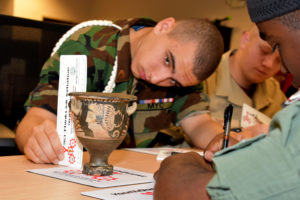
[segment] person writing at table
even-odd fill
[[[180,124],[187,134],[191,135],[203,127],[213,123],[208,114],[208,101],[205,95],[191,86],[197,85],[207,78],[216,68],[223,52],[223,42],[222,37],[216,27],[206,20],[194,18],[184,19],[177,21],[171,17],[156,22],[146,18],[119,20],[115,22],[115,27],[93,24],[77,29],[69,35],[65,39],[43,66],[40,76],[40,81],[36,87],[31,93],[25,105],[29,109],[17,128],[16,135],[16,142],[20,150],[31,160],[36,163],[52,163],[56,164],[65,156],[56,129],[57,96],[59,77],[59,71],[60,55],[82,54],[87,56],[88,63],[87,76],[87,91],[102,92],[107,85],[113,68],[117,68],[116,78],[114,82],[116,85],[111,92],[118,92],[136,95],[140,100],[172,98],[173,102],[159,104],[159,109],[155,106],[139,105],[131,120],[133,125],[129,127],[135,134],[125,139],[125,146],[134,147],[146,147],[156,135],[157,131],[168,127],[172,124]],[[216,135],[206,132],[196,139],[199,148],[205,148],[209,142]],[[115,60],[119,61],[114,66]]]
[[[267,42],[260,39],[257,27],[255,25],[250,28],[250,30],[243,33],[240,42],[239,48],[224,53],[217,69],[210,77],[203,82],[204,88],[204,92],[208,94],[210,98],[210,115],[216,120],[223,124],[223,113],[224,109],[229,103],[233,105],[233,110],[234,110],[231,124],[232,128],[241,128],[242,109],[244,103],[251,106],[269,117],[271,117],[282,109],[282,104],[286,99],[285,94],[281,91],[279,83],[273,77],[280,69],[280,59],[278,51],[272,51],[271,47]],[[240,140],[253,137],[262,133],[267,133],[269,126],[259,122],[257,125],[251,126],[244,129],[242,133],[238,133],[232,132],[231,135]]]
[[[196,199],[232,200],[237,199],[241,200],[246,199],[270,199],[275,200],[290,199],[299,199],[300,193],[300,180],[299,176],[300,166],[300,147],[299,143],[300,139],[300,96],[297,92],[286,103],[286,107],[276,114],[272,119],[270,126],[268,135],[261,135],[255,138],[241,142],[236,145],[232,146],[235,142],[232,140],[228,148],[217,153],[212,157],[211,151],[221,150],[222,139],[220,138],[209,145],[205,153],[205,159],[197,154],[193,153],[179,154],[169,157],[162,162],[159,170],[155,175],[156,182],[154,190],[154,199],[158,200],[173,199],[171,200],[183,199],[187,199],[191,200]],[[268,42],[274,51],[279,50],[281,61],[281,71],[293,74],[293,87],[300,88],[300,61],[298,57],[300,54],[300,0],[247,0],[248,10],[251,18],[257,25],[261,38]],[[213,164],[206,162],[212,160]]]

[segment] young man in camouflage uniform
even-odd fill
[[[87,91],[102,92],[109,81],[113,68],[113,64],[118,57],[117,72],[115,81],[116,85],[112,92],[126,93],[136,95],[139,100],[151,99],[174,98],[174,103],[140,104],[133,117],[133,123],[134,135],[128,143],[142,147],[150,143],[160,129],[167,128],[172,124],[179,123],[187,134],[193,138],[193,133],[200,129],[199,124],[204,123],[210,120],[207,111],[207,99],[191,86],[198,84],[212,73],[217,65],[223,51],[223,45],[221,36],[217,29],[206,20],[192,19],[177,21],[173,18],[167,18],[157,23],[149,19],[138,19],[122,20],[115,22],[122,30],[109,26],[94,25],[81,28],[68,37],[44,65],[40,77],[40,81],[36,88],[32,91],[25,105],[30,108],[17,129],[16,141],[21,151],[25,153],[28,158],[37,163],[56,163],[63,158],[63,150],[56,131],[57,95],[59,76],[60,55],[82,54],[87,55],[88,64],[87,75],[88,73]],[[199,147],[204,148],[213,136],[208,133],[197,138]]]

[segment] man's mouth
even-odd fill
[[[141,70],[140,72],[140,76],[142,80],[146,81],[146,75],[144,70]]]
[[[262,75],[266,76],[269,75],[265,72],[260,70],[256,70]]]

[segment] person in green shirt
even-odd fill
[[[272,119],[268,135],[263,135],[232,145],[236,142],[232,140],[229,148],[221,150],[222,142],[222,137],[218,137],[207,147],[204,158],[195,153],[179,154],[175,155],[168,158],[161,163],[161,167],[155,175],[156,182],[154,190],[154,199],[158,200],[173,199],[171,200],[184,199],[246,200],[250,199],[279,200],[285,199],[289,200],[299,199],[300,193],[300,178],[299,176],[300,166],[300,92],[299,91],[286,101],[286,107],[275,115]],[[259,30],[261,38],[268,42],[274,51],[279,51],[281,58],[281,70],[286,73],[291,73],[293,76],[293,84],[295,88],[300,88],[300,0],[247,0],[248,10],[252,21],[255,22]]]

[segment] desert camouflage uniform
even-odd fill
[[[113,27],[93,26],[80,29],[67,39],[53,56],[47,60],[42,69],[40,76],[40,81],[37,86],[31,93],[25,105],[27,107],[31,107],[35,106],[44,108],[55,114],[57,111],[57,96],[58,90],[60,55],[67,55],[82,54],[87,55],[88,65],[87,78],[87,91],[102,92],[107,84],[111,74],[116,54],[118,55],[118,68],[116,80],[116,86],[113,91],[121,93],[134,94],[140,99],[153,99],[171,97],[175,99],[173,103],[140,104],[137,111],[133,115],[134,119],[132,123],[134,128],[134,138],[125,140],[127,145],[134,140],[137,146],[142,147],[147,146],[152,140],[160,129],[168,128],[171,124],[175,124],[188,115],[195,112],[206,112],[208,104],[207,99],[200,97],[199,92],[195,92],[193,88],[164,88],[152,85],[135,79],[130,71],[131,59],[129,29],[132,25],[154,26],[157,22],[145,18],[122,20],[113,22],[122,27],[121,31]]]

